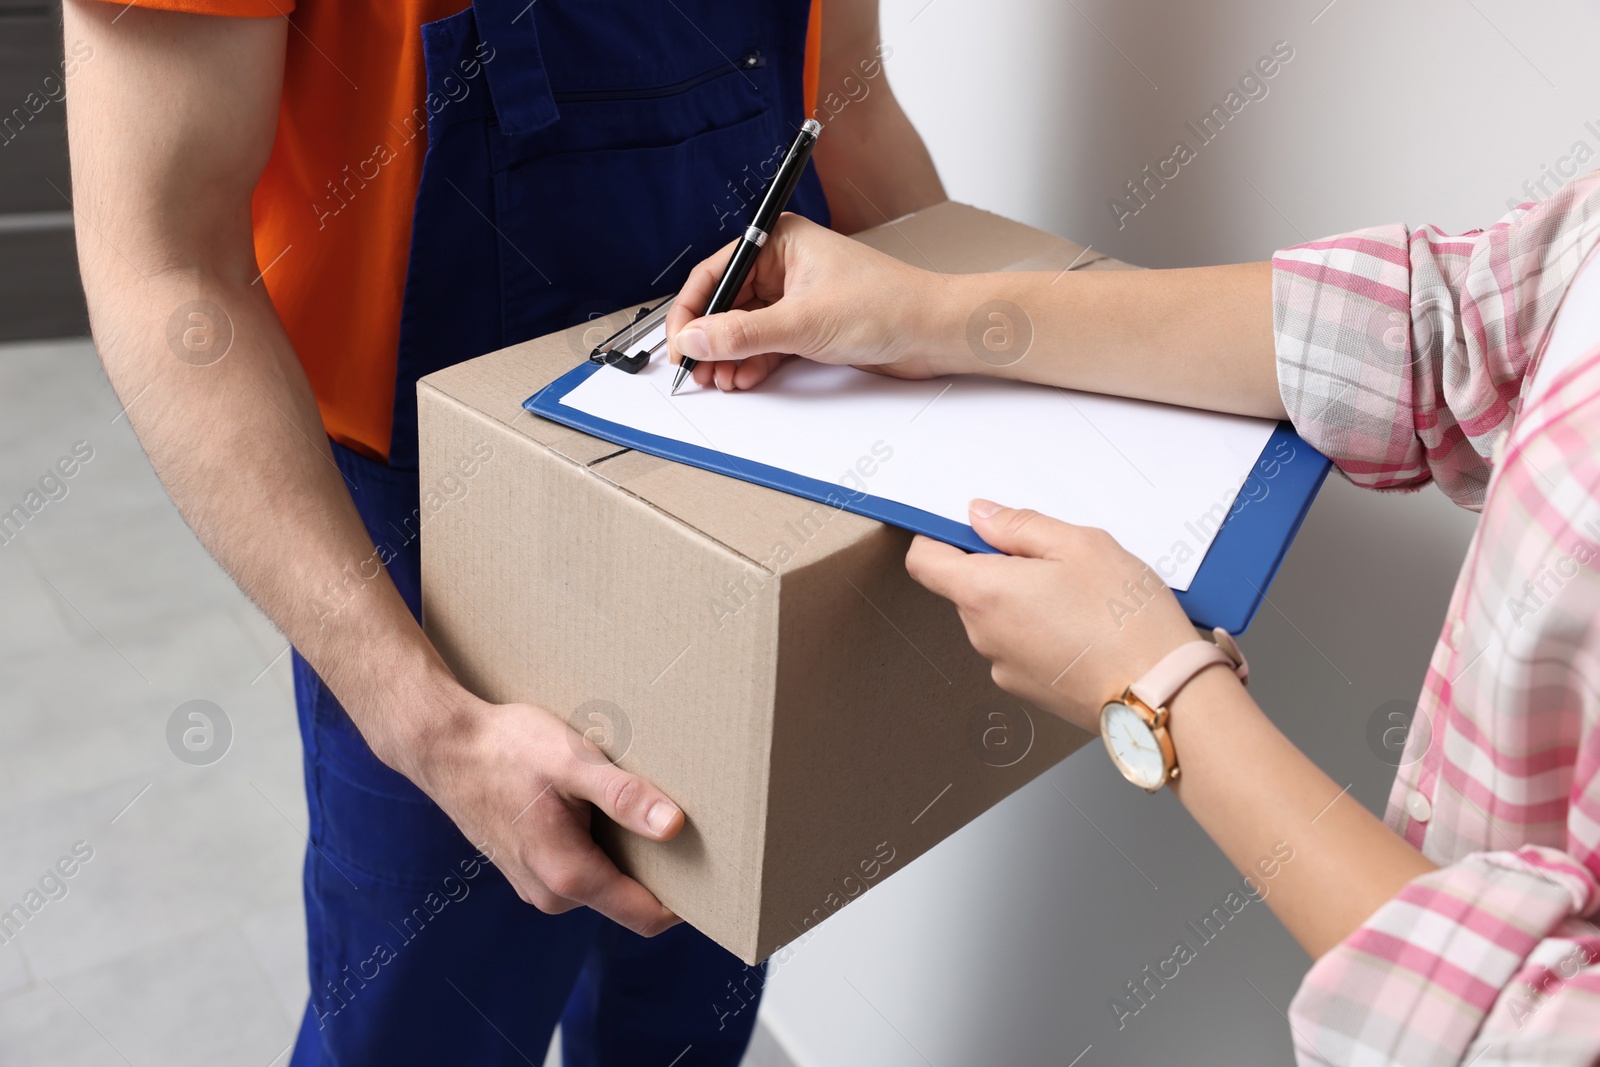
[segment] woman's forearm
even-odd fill
[[[1261,417],[1286,418],[1277,383],[1274,352],[1270,262],[1187,269],[945,275],[929,285],[926,343],[935,346],[940,365],[950,373],[975,373]]]
[[[731,244],[695,267],[676,299],[666,325],[674,356],[699,360],[696,382],[712,385],[710,363],[720,363],[716,384],[723,389],[754,389],[787,352],[824,363],[848,364],[903,378],[981,374],[1267,418],[1287,417],[1278,388],[1274,340],[1272,266],[1269,262],[1173,270],[1100,270],[949,275],[909,264],[789,214],[780,221],[735,311],[701,317],[733,249]]]
[[[1340,943],[1409,881],[1437,867],[1390,830],[1309,760],[1273,725],[1231,673],[1213,668],[1196,677],[1171,703],[1169,728],[1181,770],[1172,791],[1240,871],[1250,877],[1280,920],[1308,953],[1316,958]]]
[[[1263,417],[1286,418],[1277,383],[1269,262],[1195,269],[942,276],[924,281],[928,298],[916,333],[928,346],[928,366],[939,373],[975,373]],[[1213,669],[1196,676],[1171,703],[1169,726],[1180,769],[1172,791],[1310,955],[1320,956],[1342,942],[1408,882],[1436,867],[1330,779],[1274,726],[1231,673]]]
[[[1232,672],[1214,664],[1192,677],[1167,704],[1166,724],[1177,762],[1169,788],[1190,813],[1309,953],[1320,956],[1344,940],[1412,880],[1434,869],[1432,863],[1384,825],[1302,754],[1262,712]],[[953,602],[972,643],[992,663],[991,675],[1000,688],[1083,729],[1098,732],[1104,704],[1196,636],[1171,590],[1155,588],[1142,608],[1112,621],[1102,606],[1146,566],[1104,532],[977,500],[968,514],[975,532],[1003,555],[973,554],[925,537],[915,540],[906,560],[912,578]],[[1130,784],[1128,804],[1141,801]],[[1139,745],[1138,733],[1124,738]]]

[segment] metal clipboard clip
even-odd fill
[[[588,358],[590,362],[613,366],[630,374],[638,373],[654,355],[665,347],[665,338],[647,350],[636,346],[664,321],[676,294],[672,294],[653,307],[641,307],[631,321],[592,350]]]

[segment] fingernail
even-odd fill
[[[974,515],[980,518],[986,518],[990,517],[1000,510],[1002,506],[991,501],[981,498],[974,498],[969,503],[969,511]]]
[[[697,360],[707,358],[709,351],[708,341],[704,330],[697,327],[688,327],[677,333],[675,344],[679,352],[683,355]]]
[[[669,801],[659,800],[652,806],[647,814],[646,822],[652,833],[659,835],[669,827],[678,811],[677,807]]]

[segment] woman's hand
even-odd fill
[[[668,314],[667,327],[672,364],[687,356],[700,362],[693,372],[696,383],[725,390],[753,388],[790,353],[832,364],[848,364],[902,378],[927,378],[956,369],[956,360],[936,358],[934,328],[940,303],[941,276],[906,264],[792,214],[784,214],[776,226],[730,312],[701,318],[735,246],[731,243],[695,267]]]
[[[916,538],[907,556],[907,570],[919,583],[954,602],[974,648],[993,663],[992,676],[1000,687],[1089,731],[1097,731],[1101,705],[1120,694],[1172,649],[1196,638],[1196,632],[1168,588],[1150,567],[1126,551],[1103,530],[1071,525],[1028,510],[1009,509],[977,499],[969,507],[972,526],[987,543],[1009,555],[971,554],[925,537]]]

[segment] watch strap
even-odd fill
[[[1242,651],[1239,647],[1234,637],[1223,628],[1218,627],[1211,630],[1211,638],[1229,657],[1232,662],[1234,671],[1242,685],[1248,685],[1249,677],[1249,666]]]
[[[1213,631],[1212,640],[1201,639],[1183,644],[1169,653],[1130,687],[1130,693],[1152,710],[1165,707],[1194,676],[1212,665],[1226,665],[1244,682],[1248,682],[1248,666],[1231,635],[1219,628]]]

